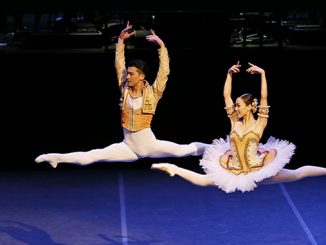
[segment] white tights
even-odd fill
[[[266,179],[259,183],[260,184],[272,184],[286,182],[291,182],[295,181],[300,180],[307,177],[319,176],[326,175],[326,168],[315,166],[306,165],[293,170],[287,169],[282,169],[274,176],[270,178]]]
[[[257,184],[272,184],[286,182],[291,182],[299,180],[308,177],[319,176],[326,175],[326,168],[315,166],[304,166],[294,170],[285,169],[281,169],[278,174],[270,178],[264,180]],[[157,164],[153,164],[151,169],[161,170],[167,172],[171,176],[177,175],[186,180],[196,185],[205,186],[214,185],[214,182],[205,174],[200,174],[196,172],[179,167],[173,164],[165,163],[161,163]]]
[[[84,152],[60,153],[50,153],[41,155],[34,160],[38,162],[48,161],[53,167],[56,167],[58,163],[62,162],[83,165],[87,165],[92,163],[101,161],[106,162],[132,162],[145,157],[155,158],[174,157],[195,156],[202,155],[207,144],[196,142],[188,144],[178,144],[173,142],[161,140],[157,140],[150,127],[136,132],[132,132],[124,129],[124,141],[119,143],[115,143],[102,149],[96,149]]]

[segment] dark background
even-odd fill
[[[248,61],[258,65],[266,70],[269,88],[270,118],[268,126],[263,137],[264,142],[269,135],[288,140],[297,145],[296,153],[288,167],[293,168],[306,164],[325,166],[324,157],[324,105],[325,63],[326,45],[323,34],[315,39],[315,34],[304,33],[297,44],[295,38],[285,46],[283,41],[273,46],[258,45],[236,46],[230,44],[231,26],[230,17],[235,13],[243,11],[274,11],[279,14],[295,10],[306,11],[316,10],[320,6],[318,2],[313,2],[309,5],[302,2],[294,7],[277,3],[264,5],[253,2],[251,6],[243,3],[236,4],[233,9],[230,2],[223,8],[216,10],[207,5],[197,8],[193,5],[172,7],[168,5],[164,9],[158,10],[153,6],[129,5],[125,7],[116,3],[109,7],[108,3],[97,2],[76,4],[55,2],[22,4],[15,5],[13,0],[2,9],[3,13],[30,13],[55,11],[76,7],[76,9],[95,9],[102,8],[110,11],[110,15],[123,14],[123,20],[144,14],[155,14],[155,23],[151,26],[164,41],[169,50],[171,62],[171,74],[163,97],[159,104],[152,126],[157,138],[182,143],[197,141],[211,143],[213,139],[226,136],[229,131],[229,123],[224,110],[223,87],[227,69],[239,60],[245,68]],[[81,151],[104,147],[123,139],[118,102],[120,97],[114,67],[114,40],[104,48],[57,48],[48,40],[49,47],[45,44],[31,48],[25,45],[0,48],[1,80],[1,130],[2,140],[0,169],[33,169],[48,168],[46,164],[38,165],[34,163],[34,158],[43,153]],[[127,46],[127,59],[135,57],[144,59],[150,64],[151,73],[148,80],[153,81],[157,66],[157,53],[154,46],[149,45],[141,39],[134,39]],[[251,92],[259,98],[260,84],[258,77],[240,73],[234,80],[233,98],[245,92]],[[112,163],[98,163],[88,167],[106,167]],[[150,161],[139,161],[138,167],[147,167]],[[198,159],[189,158],[190,163],[197,165]]]

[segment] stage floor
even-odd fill
[[[172,178],[161,172],[152,171],[148,168],[129,168],[128,164],[121,168],[87,168],[78,167],[71,169],[58,168],[29,171],[0,171],[0,245],[119,245],[205,245],[228,244],[255,245],[268,244],[287,245],[326,244],[326,177],[309,178],[293,183],[260,186],[252,192],[244,193],[239,192],[228,194],[214,187],[201,187],[193,185],[177,177]]]

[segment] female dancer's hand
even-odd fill
[[[249,62],[247,63],[251,66],[245,71],[248,72],[250,74],[264,74],[265,72],[263,69]]]
[[[231,75],[235,73],[236,73],[240,72],[240,68],[241,66],[239,61],[238,60],[237,64],[234,65],[229,68],[228,73]]]

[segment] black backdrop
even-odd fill
[[[325,56],[326,50],[322,47],[308,48],[274,48],[230,49],[227,44],[228,32],[222,27],[216,31],[220,38],[204,35],[209,28],[208,21],[203,31],[190,32],[194,29],[199,30],[195,17],[191,23],[191,18],[184,23],[169,23],[158,27],[157,32],[167,44],[171,59],[171,73],[164,96],[160,102],[152,125],[157,138],[183,143],[194,141],[202,141],[210,143],[214,138],[225,137],[229,130],[229,124],[223,108],[222,90],[227,69],[239,59],[244,66],[249,61],[265,68],[269,85],[270,121],[264,136],[263,141],[270,135],[293,142],[297,145],[296,153],[289,166],[295,167],[307,164],[324,165],[324,141],[325,136],[324,121],[324,84]],[[1,75],[1,129],[2,141],[0,169],[35,169],[39,167],[32,161],[37,155],[47,152],[67,152],[100,148],[122,140],[122,134],[118,104],[119,96],[114,67],[114,52],[101,50],[91,52],[81,51],[32,50],[0,51]],[[234,96],[250,91],[259,97],[259,80],[240,73],[234,82]],[[131,49],[127,51],[127,58],[138,57],[148,61],[153,73],[157,68],[157,54],[154,47],[145,49]],[[166,24],[168,21],[168,13],[165,14]],[[178,18],[177,14],[173,13],[174,18]],[[179,28],[187,25],[186,29]],[[151,81],[154,74],[150,74]]]

